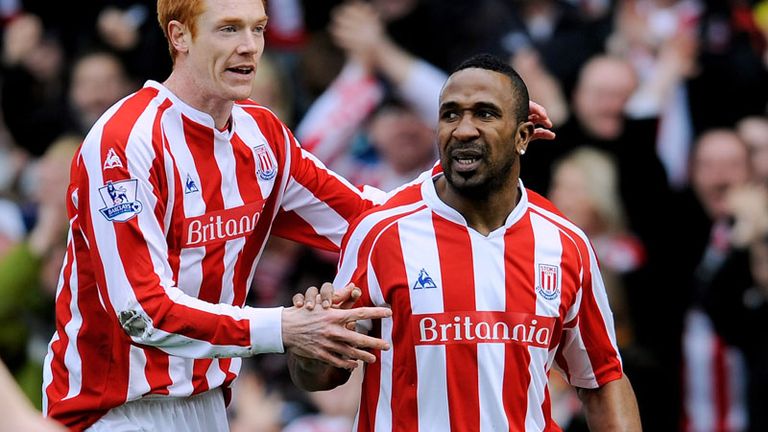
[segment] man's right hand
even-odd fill
[[[365,349],[389,350],[389,344],[383,340],[364,335],[348,328],[348,324],[361,320],[378,319],[391,317],[391,310],[383,307],[362,307],[353,309],[292,307],[283,309],[282,321],[283,345],[294,354],[301,357],[319,360],[337,368],[353,369],[358,366],[357,359],[370,363],[375,362],[376,357]]]

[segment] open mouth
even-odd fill
[[[235,67],[227,68],[228,71],[242,75],[250,75],[254,70],[254,68],[250,66],[243,66],[241,67]]]
[[[482,153],[475,150],[458,150],[453,152],[452,157],[454,170],[459,171],[472,171],[478,168],[482,160]]]

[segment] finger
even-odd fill
[[[352,347],[348,347],[343,350],[343,358],[348,359],[355,361],[360,360],[366,363],[375,363],[377,360],[377,356],[370,352],[365,350]]]
[[[357,300],[362,294],[362,291],[353,284],[355,283],[348,283],[345,287],[338,291],[336,291],[333,297],[333,304],[337,306],[342,309],[349,309]]]
[[[346,369],[351,370],[357,367],[358,363],[356,359],[348,358],[343,358],[325,350],[314,353],[308,357],[314,358],[337,368],[342,368]],[[341,349],[340,347],[335,349]]]
[[[321,303],[323,308],[327,309],[331,307],[334,296],[334,288],[332,284],[326,281],[321,287],[320,292]]]
[[[318,289],[314,286],[310,286],[307,290],[305,294],[305,307],[309,310],[313,310],[315,305],[318,293]]]
[[[392,312],[390,308],[382,307],[357,307],[359,308],[349,309],[349,314],[345,316],[345,321],[356,321],[370,319],[376,319],[387,318],[391,316]]]
[[[343,359],[361,360],[367,363],[374,363],[377,359],[376,355],[367,350],[357,346],[343,342],[339,340],[335,341],[330,341],[324,345],[325,349],[332,352],[337,357]],[[373,340],[378,341],[384,344],[378,343],[379,346],[389,346],[384,341],[353,332],[355,337],[360,336],[366,337]],[[378,350],[382,348],[374,348]]]
[[[555,139],[556,135],[553,131],[547,129],[541,128],[535,128],[532,136],[532,140],[551,140]]]
[[[552,128],[552,123],[548,116],[546,109],[541,105],[533,101],[529,101],[529,111],[534,118],[537,123],[542,125],[548,128]]]
[[[294,307],[299,308],[303,307],[304,305],[304,295],[300,293],[296,293],[292,298],[292,303]]]
[[[338,336],[337,341],[345,344],[356,349],[373,349],[385,351],[390,350],[390,344],[385,340],[362,334],[355,331],[346,330]],[[352,355],[351,353],[346,355]],[[365,359],[361,358],[359,359],[363,360]]]

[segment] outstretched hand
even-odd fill
[[[555,133],[549,129],[554,126],[548,116],[546,109],[542,106],[535,102],[529,100],[529,115],[528,120],[532,122],[535,126],[532,140],[542,139],[547,140],[553,140],[555,137]]]
[[[379,319],[391,316],[391,310],[383,307],[362,307],[351,309],[343,309],[335,307],[323,308],[310,308],[306,305],[302,306],[283,309],[283,344],[296,356],[318,360],[338,368],[352,369],[358,366],[357,359],[370,363],[375,362],[376,358],[368,349],[389,350],[389,344],[382,340],[358,333],[354,329],[354,323],[360,320]],[[351,297],[355,287],[347,285],[335,305],[339,306],[354,303]],[[321,294],[315,294],[314,298],[316,303],[321,298]],[[314,293],[310,292],[307,297],[312,298]],[[342,298],[347,291],[347,298]]]

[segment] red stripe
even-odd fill
[[[64,364],[64,356],[70,339],[64,330],[66,325],[71,321],[72,317],[70,306],[72,300],[70,280],[72,273],[72,266],[75,258],[74,239],[69,243],[66,258],[66,265],[63,270],[63,283],[56,301],[55,312],[57,324],[57,332],[59,339],[52,344],[51,348],[53,355],[51,366],[53,376],[55,377],[45,390],[48,400],[52,402],[49,406],[49,416],[55,407],[55,402],[66,396],[69,390],[69,374]]]
[[[234,155],[238,188],[244,204],[249,204],[264,201],[256,174],[256,169],[253,151],[235,134],[231,140]],[[249,287],[247,285],[253,264],[266,238],[267,231],[264,229],[258,229],[247,237],[244,246],[235,264],[234,275],[234,298],[233,305],[244,306]],[[269,225],[263,221],[271,222],[271,214],[264,211],[259,219],[259,228]]]
[[[214,132],[212,128],[206,127],[191,120],[185,116],[182,116],[184,134],[187,145],[191,153],[198,173],[200,177],[200,187],[207,213],[224,209],[224,202],[221,190],[222,184],[222,177],[215,158],[214,145]],[[224,269],[224,258],[226,242],[205,245],[205,255],[201,263],[202,277],[198,298],[204,301],[216,304],[220,302]],[[208,383],[205,375],[211,364],[213,359],[195,359],[193,370],[193,385],[196,393],[208,390]]]
[[[125,402],[128,388],[129,339],[118,323],[106,289],[106,281],[103,264],[95,239],[90,210],[89,194],[83,193],[79,195],[79,213],[78,218],[89,241],[91,249],[90,254],[83,238],[77,232],[74,236],[78,271],[77,304],[82,320],[82,324],[75,343],[83,364],[80,396],[60,402],[59,410],[66,416],[79,417],[78,422],[93,422],[105,412],[83,414],[81,410],[99,407],[95,410],[104,410]],[[87,191],[92,189],[86,168],[81,167],[78,172],[77,182],[81,191]],[[86,427],[90,424],[78,423],[78,427]],[[106,310],[101,307],[102,299]],[[94,275],[93,279],[84,275]]]
[[[393,371],[392,382],[392,393],[390,403],[392,415],[392,431],[414,431],[418,421],[416,360],[415,349],[411,341],[411,328],[408,318],[412,314],[409,293],[407,286],[407,276],[400,243],[400,236],[398,226],[394,223],[381,234],[371,257],[380,286],[389,288],[402,287],[405,280],[406,289],[388,289],[384,291],[384,300],[392,306],[393,313],[392,322],[392,340],[396,345],[392,352]]]
[[[166,99],[160,105],[156,114],[152,130],[152,146],[154,150],[155,158],[149,172],[149,180],[157,200],[154,211],[156,219],[163,225],[168,198],[167,178],[164,163],[164,157],[166,153],[172,157],[163,134],[161,120],[164,113],[172,104],[170,100]],[[150,393],[161,395],[168,395],[172,381],[169,371],[169,355],[155,347],[142,347],[146,358],[145,373],[150,389]],[[173,271],[174,281],[178,281],[179,255],[179,249],[169,247],[168,254],[169,263]],[[172,222],[169,227],[162,226],[169,233],[168,238],[172,238],[172,233],[175,228]],[[177,184],[175,191],[179,192],[181,185]],[[180,204],[179,200],[174,200],[174,206]]]
[[[394,220],[421,210],[425,207],[421,205],[416,209],[385,218],[374,224],[365,234],[365,239],[359,247],[356,256],[342,256],[343,260],[356,259],[356,268],[350,280],[361,288],[362,295],[357,303],[361,305],[373,305],[371,300],[367,277],[368,260],[373,242],[381,230],[388,226]],[[358,431],[369,431],[374,429],[381,377],[381,353],[378,349],[371,352],[378,358],[375,363],[367,365],[362,386],[362,391],[358,422]],[[396,248],[380,249],[387,252],[384,256],[384,264],[380,264],[378,260],[371,259],[371,264],[374,269],[378,268],[377,276],[381,278],[391,275],[392,268],[403,268],[403,260],[398,238]],[[403,279],[398,280],[394,278],[380,283],[384,297],[388,301],[391,293],[387,286],[397,286]],[[401,348],[399,342],[392,351],[397,354],[401,349],[410,350],[412,370],[415,371],[415,356],[412,345]],[[379,319],[373,322],[373,328],[370,334],[380,338],[381,332],[381,323]],[[362,218],[346,233],[344,243],[348,242],[349,238],[363,219]],[[407,370],[397,361],[407,361],[407,355],[405,359],[394,360],[398,373]],[[412,401],[416,401],[415,390],[415,376],[410,383],[406,383],[406,387],[414,386],[412,393]],[[397,304],[410,312],[410,302],[404,303],[402,301]],[[405,330],[407,323],[398,325],[392,332]],[[386,243],[396,240],[390,235],[382,239]],[[421,196],[414,192],[409,199],[416,200]],[[396,415],[392,405],[393,416],[398,416],[402,413],[399,407]],[[409,416],[415,420],[415,408]],[[391,252],[396,252],[396,256],[386,256]],[[399,273],[400,277],[404,277],[404,270]],[[392,308],[395,312],[399,313],[400,309]],[[411,339],[395,339],[393,334],[393,341]],[[396,230],[392,235],[398,237]],[[384,210],[386,206],[376,210]]]
[[[521,313],[536,313],[536,306],[534,258],[535,245],[533,232],[528,213],[527,215],[505,233],[505,255],[504,259],[505,267],[505,311]],[[528,401],[526,397],[531,378],[529,372],[530,355],[527,346],[514,344],[505,344],[504,373],[502,389],[504,406],[510,431],[524,431]]]
[[[442,277],[444,312],[476,311],[476,302],[472,248],[469,232],[464,228],[433,213],[432,217]],[[480,423],[477,354],[477,344],[445,345],[446,359],[446,374],[451,430],[477,430]]]
[[[717,335],[713,335],[712,339],[714,343],[714,352],[712,353],[713,361],[713,393],[715,413],[715,423],[717,432],[724,432],[729,430],[727,418],[729,409],[729,388],[728,371],[726,361],[726,349],[721,338]]]
[[[294,138],[291,136],[291,178],[314,194],[316,198],[330,207],[350,223],[363,212],[372,207],[373,203],[362,199],[360,193],[355,189],[350,188],[328,172],[327,169],[321,168],[312,160],[306,157]]]
[[[594,289],[591,268],[590,246],[575,232],[556,220],[533,209],[532,211],[554,224],[567,234],[568,241],[564,243],[564,249],[569,243],[574,244],[579,255],[583,271],[582,288],[582,298],[579,313],[579,322],[580,334],[583,340],[597,383],[601,386],[622,376],[622,370],[619,355],[614,346],[605,324],[602,313],[607,311],[601,311],[594,295]]]

